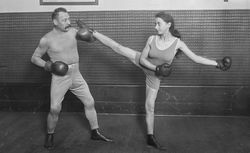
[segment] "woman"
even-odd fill
[[[171,72],[171,64],[175,56],[181,51],[193,61],[200,64],[214,66],[224,71],[229,69],[231,65],[231,57],[225,57],[224,59],[216,61],[212,60],[199,56],[192,52],[182,40],[180,40],[180,36],[179,32],[175,29],[174,20],[171,15],[167,14],[164,12],[160,12],[155,15],[155,28],[157,32],[157,35],[150,36],[142,52],[139,52],[123,46],[106,36],[94,30],[87,29],[93,34],[93,36],[97,39],[102,43],[112,49],[117,53],[122,55],[126,57],[137,66],[141,68],[144,72],[146,76],[146,94],[145,105],[146,113],[147,135],[147,144],[158,149],[164,149],[156,140],[154,136],[154,112],[155,102],[160,85],[161,80],[164,76],[168,76]]]

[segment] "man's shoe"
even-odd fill
[[[95,129],[91,131],[91,139],[94,140],[99,140],[107,142],[113,142],[113,140],[102,135],[102,133],[101,135],[97,129]]]
[[[44,147],[50,150],[54,149],[54,139],[53,141],[54,137],[54,133],[49,134],[49,132],[46,136]]]
[[[154,135],[149,134],[148,136],[147,134],[147,145],[155,148],[161,150],[166,150],[166,148],[160,145],[157,141]]]

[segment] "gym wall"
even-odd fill
[[[178,1],[174,3],[162,0],[134,1],[130,0],[123,4],[115,0],[109,0],[105,1],[99,0],[99,4],[94,6],[62,6],[70,10],[72,25],[76,26],[74,21],[79,18],[83,20],[90,26],[126,46],[139,51],[142,50],[148,37],[154,34],[154,14],[161,10],[168,12],[175,18],[176,28],[180,31],[182,38],[196,54],[213,59],[220,58],[227,55],[233,58],[233,66],[229,71],[223,72],[213,67],[195,64],[184,55],[174,61],[174,70],[171,76],[163,81],[157,99],[156,114],[191,115],[249,115],[249,99],[250,71],[249,52],[250,32],[249,1],[229,0],[229,2],[219,1],[191,0],[183,2]],[[49,97],[50,75],[34,65],[30,61],[31,56],[41,37],[52,28],[50,16],[52,10],[59,6],[40,6],[38,1],[23,1],[23,3],[15,1],[7,2],[0,6],[0,57],[1,61],[0,66],[1,71],[0,80],[0,109],[7,111],[49,111]],[[135,114],[144,113],[144,75],[142,71],[133,65],[129,61],[98,42],[91,43],[79,42],[78,46],[80,57],[80,69],[84,77],[89,84],[92,93],[96,101],[97,111],[103,113],[130,113]],[[63,111],[83,111],[83,106],[71,93],[67,93],[63,106]]]

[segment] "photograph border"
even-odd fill
[[[61,2],[57,1],[53,1],[53,0],[50,2],[45,1],[47,2],[43,1],[45,0],[40,0],[40,5],[98,5],[98,0],[93,1],[95,2],[92,1],[82,0],[82,2],[75,2],[71,0],[67,0],[67,2],[63,1]]]

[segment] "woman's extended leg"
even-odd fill
[[[96,31],[94,31],[93,34],[93,36],[103,44],[108,47],[109,47],[117,53],[126,57],[132,62],[135,63],[136,58],[137,54],[140,54],[140,52],[134,50],[127,47],[123,46],[112,39]]]

